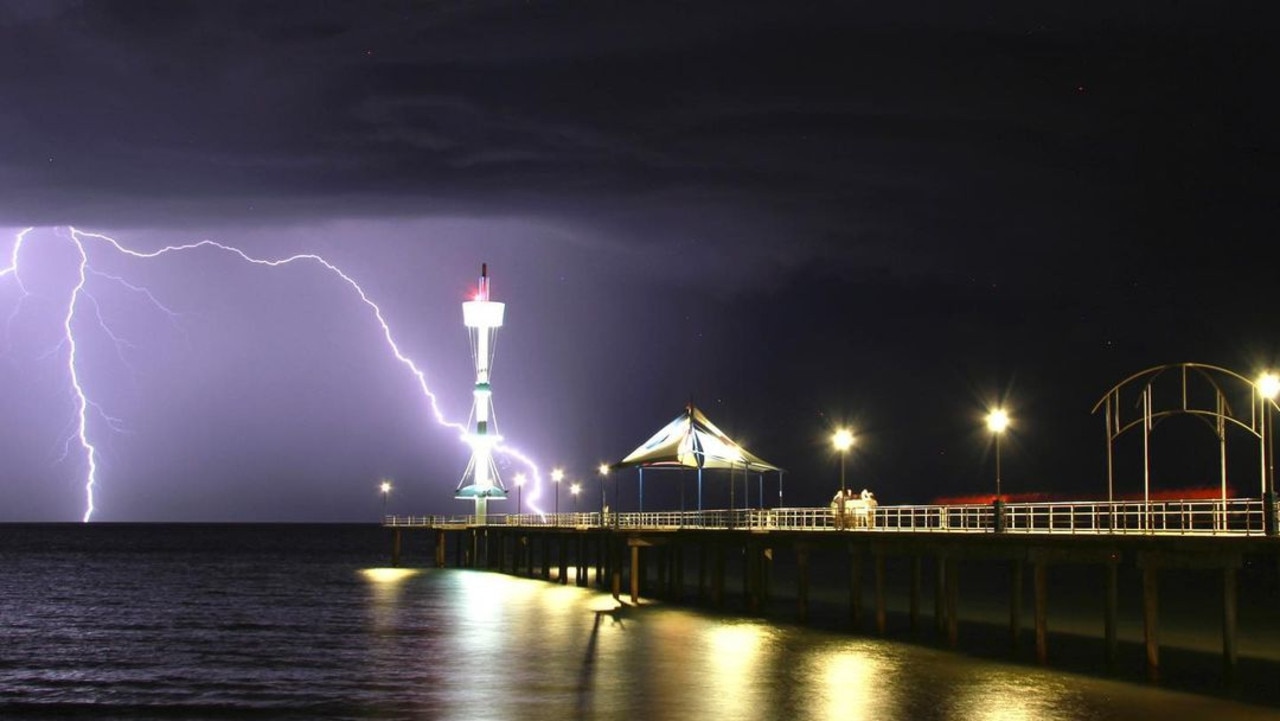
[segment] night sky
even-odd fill
[[[1105,497],[1104,421],[1089,411],[1111,386],[1146,367],[1191,360],[1252,376],[1277,361],[1274,245],[1277,235],[1276,24],[1244,3],[778,2],[0,2],[0,266],[26,227],[18,270],[0,278],[0,520],[79,520],[85,509],[85,456],[73,442],[75,411],[62,328],[79,263],[69,227],[106,234],[138,252],[210,238],[262,258],[317,252],[352,276],[381,308],[402,350],[424,371],[446,417],[466,421],[473,373],[460,307],[487,261],[495,298],[508,304],[493,375],[499,431],[544,470],[562,464],[598,507],[597,463],[621,459],[692,401],[757,455],[786,468],[784,505],[822,504],[840,483],[830,433],[848,424],[859,438],[847,461],[848,484],[873,489],[883,505],[993,492],[994,454],[982,415],[1002,398],[1015,423],[1002,446],[1004,491]],[[437,426],[410,372],[390,354],[374,318],[348,285],[313,262],[266,269],[209,248],[141,260],[86,239],[89,273],[72,327],[99,460],[95,520],[372,521],[380,511],[379,478],[392,478],[391,513],[467,513],[471,505],[451,498],[469,456],[456,432]],[[1161,453],[1199,449],[1160,468],[1164,487],[1217,484],[1213,435],[1171,432]],[[646,507],[675,505],[678,476],[646,478]],[[622,479],[613,508],[635,508],[634,475]]]

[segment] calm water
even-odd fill
[[[1277,718],[1277,707],[958,654],[920,645],[757,621],[726,619],[691,610],[652,605],[620,609],[611,597],[589,590],[477,571],[383,568],[388,541],[379,528],[349,526],[236,526],[0,525],[0,717],[160,718],[697,719],[1220,719]]]

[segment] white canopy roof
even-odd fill
[[[754,455],[737,444],[713,424],[699,409],[689,404],[683,413],[665,426],[642,445],[613,467],[617,468],[638,466],[647,467],[672,467],[718,469],[740,469],[748,471],[779,471],[783,470]]]

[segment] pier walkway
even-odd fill
[[[1118,571],[1122,566],[1141,576],[1138,587],[1147,669],[1152,679],[1159,677],[1158,576],[1209,572],[1219,575],[1221,603],[1205,609],[1204,621],[1221,624],[1224,670],[1229,678],[1237,665],[1237,573],[1248,562],[1280,567],[1280,538],[1268,534],[1263,499],[1172,500],[1153,502],[1058,502],[883,506],[856,510],[838,524],[831,508],[790,508],[614,513],[488,514],[482,524],[473,516],[384,516],[382,525],[392,532],[392,564],[400,565],[404,533],[433,537],[435,566],[444,567],[451,546],[459,567],[483,568],[586,587],[593,567],[597,585],[618,597],[629,587],[632,604],[643,595],[676,601],[687,599],[686,561],[696,568],[697,599],[723,609],[730,575],[741,580],[744,612],[763,614],[774,596],[775,562],[785,562],[794,583],[797,620],[809,618],[810,585],[817,579],[846,579],[850,623],[856,628],[863,611],[864,572],[871,572],[876,630],[886,632],[887,559],[907,568],[910,627],[919,626],[926,584],[933,587],[935,625],[950,646],[957,645],[959,578],[995,564],[1008,570],[1009,634],[1013,647],[1022,633],[1024,568],[1030,578],[1036,659],[1048,662],[1049,568],[1063,565],[1096,567],[1102,609],[1105,658],[1109,668],[1116,662],[1118,610],[1122,594]]]
[[[1145,503],[1095,501],[941,505],[895,505],[849,511],[841,529],[831,508],[791,508],[613,513],[581,512],[550,514],[488,514],[485,526],[603,528],[631,531],[684,529],[723,530],[902,533],[985,533],[1091,535],[1133,534],[1187,536],[1265,536],[1264,501],[1255,498],[1219,500],[1174,500]],[[478,526],[476,516],[417,516],[387,515],[382,525],[399,528],[443,528],[454,530]]]

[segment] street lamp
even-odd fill
[[[578,496],[581,489],[581,483],[573,483],[570,487],[570,492],[574,499],[574,510],[575,514],[579,512],[578,500]]]
[[[1273,372],[1262,373],[1256,383],[1257,391],[1263,400],[1262,427],[1262,434],[1264,466],[1263,470],[1264,504],[1264,518],[1265,530],[1268,535],[1276,535],[1274,463],[1274,453],[1270,418],[1272,405],[1280,391],[1280,376]]]
[[[522,488],[527,479],[524,473],[517,473],[514,477],[514,481],[517,488],[517,497],[518,505],[517,516],[522,515]]]
[[[849,448],[853,445],[855,438],[852,433],[847,429],[841,428],[834,434],[832,439],[834,447],[840,454],[841,461],[840,482],[841,496],[843,497],[846,491],[845,476],[845,459]]]
[[[1010,421],[1007,412],[998,408],[989,413],[986,419],[987,427],[995,435],[996,467],[996,499],[999,500],[1001,495],[1001,472],[1000,441],[1002,433],[1008,428]]]
[[[380,484],[380,490],[382,497],[382,514],[385,522],[387,507],[387,501],[389,493],[392,487],[391,483],[387,480],[383,480]]]
[[[552,470],[551,475],[551,479],[555,485],[555,508],[554,513],[556,520],[556,525],[559,524],[558,514],[559,486],[564,477],[564,470],[557,468]]]
[[[607,507],[606,498],[605,483],[610,469],[608,463],[601,463],[598,467],[598,472],[600,479],[601,522],[602,527],[605,523],[605,511]]]

